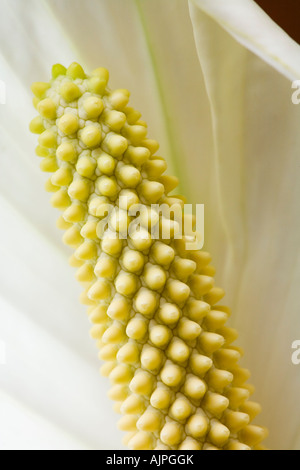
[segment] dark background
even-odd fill
[[[296,41],[300,44],[300,0],[256,0],[256,3],[261,6],[276,23],[280,26]]]

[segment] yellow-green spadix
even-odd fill
[[[237,336],[236,331],[225,326],[231,310],[218,304],[225,292],[214,285],[210,254],[203,251],[188,251],[185,247],[185,235],[180,239],[174,238],[177,228],[174,221],[161,215],[155,220],[159,227],[172,227],[169,239],[152,238],[149,226],[142,218],[142,227],[135,228],[136,214],[131,210],[136,204],[152,213],[151,204],[168,204],[176,202],[182,207],[184,198],[177,196],[167,197],[176,185],[176,178],[163,174],[167,166],[164,159],[157,155],[159,143],[147,137],[147,127],[140,114],[128,105],[130,93],[124,89],[111,90],[108,85],[109,72],[101,66],[88,75],[79,64],[73,63],[67,68],[55,64],[50,82],[36,82],[32,87],[39,116],[34,118],[30,126],[31,131],[39,135],[36,153],[41,159],[41,169],[51,174],[45,189],[52,193],[51,203],[62,212],[57,226],[65,231],[63,241],[74,249],[70,262],[77,271],[76,278],[84,285],[81,302],[87,305],[92,327],[91,336],[97,340],[100,360],[104,361],[100,371],[111,380],[110,398],[116,402],[115,410],[122,414],[119,424],[120,429],[127,432],[124,441],[130,449],[193,450],[262,450],[267,430],[252,423],[261,408],[249,399],[254,387],[247,384],[249,373],[238,365],[242,350],[232,344]]]

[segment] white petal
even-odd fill
[[[298,79],[300,75],[299,45],[293,40],[252,0],[189,0],[190,4],[204,12],[215,21],[240,43],[286,76],[291,79]]]
[[[63,30],[59,28],[51,14],[45,2],[38,0],[30,0],[30,7],[23,0],[3,0],[1,6],[3,13],[0,19],[0,33],[1,53],[14,72],[22,79],[22,83],[29,89],[31,82],[38,79],[32,77],[45,74],[45,78],[50,76],[50,68],[54,63],[59,62],[71,61],[74,53],[68,42]]]
[[[207,91],[210,100],[215,144],[212,160],[218,181],[216,192],[219,208],[212,230],[213,235],[209,242],[212,253],[217,255],[216,259],[220,284],[228,291],[227,302],[235,308],[232,323],[237,326],[241,334],[240,342],[246,352],[245,365],[251,369],[257,390],[256,398],[265,408],[259,422],[269,426],[271,434],[268,444],[275,449],[291,449],[295,444],[300,421],[299,400],[299,370],[291,363],[292,341],[298,339],[300,328],[299,306],[300,300],[298,285],[300,276],[299,251],[300,234],[299,215],[300,189],[299,185],[300,107],[292,104],[291,97],[292,93],[291,82],[277,71],[277,65],[271,66],[247,48],[223,27],[220,17],[227,12],[226,18],[233,18],[231,24],[239,18],[244,30],[250,31],[258,26],[252,22],[251,10],[246,18],[241,15],[241,10],[229,10],[234,2],[211,2],[208,16],[208,2],[199,1],[190,2],[192,20],[199,59],[204,74]],[[242,8],[251,2],[240,2]],[[291,55],[295,45],[291,41]],[[216,20],[210,16],[216,13]]]
[[[60,428],[55,426],[40,415],[33,412],[33,411],[4,392],[0,390],[0,423],[1,445],[1,450],[92,450],[88,446],[84,446],[83,442],[69,435]]]

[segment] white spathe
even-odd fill
[[[213,163],[218,179],[216,190],[220,210],[213,232],[217,234],[218,226],[223,228],[224,242],[219,239],[211,249],[219,261],[223,255],[222,266],[218,265],[220,282],[228,292],[227,299],[233,308],[233,322],[240,332],[240,341],[246,352],[244,362],[252,372],[252,380],[258,390],[255,397],[264,407],[260,420],[270,428],[269,445],[275,449],[293,449],[300,424],[299,394],[300,390],[300,370],[291,362],[292,342],[300,336],[299,296],[300,264],[299,252],[300,232],[300,161],[299,157],[300,139],[300,106],[292,105],[292,79],[300,78],[300,48],[251,1],[228,2],[195,0],[189,3],[198,54],[211,107],[214,141]],[[284,69],[277,65],[288,64]]]
[[[131,101],[142,113],[149,125],[150,135],[161,142],[161,154],[167,158],[170,169],[180,177],[182,192],[194,203],[205,203],[206,248],[212,253],[218,272],[217,281],[228,293],[225,300],[234,310],[232,322],[240,331],[240,344],[246,351],[244,364],[251,369],[257,392],[255,398],[263,404],[264,412],[259,422],[270,427],[269,447],[299,449],[300,407],[297,402],[300,389],[300,369],[291,362],[291,343],[300,336],[299,255],[300,231],[299,220],[299,188],[300,108],[291,103],[291,79],[300,78],[300,49],[252,0],[194,0],[189,2],[181,0],[26,0],[2,0],[0,7],[0,79],[5,81],[7,90],[6,105],[0,105],[0,211],[1,221],[0,244],[1,259],[0,280],[0,341],[5,342],[6,364],[0,366],[0,448],[107,449],[121,448],[122,433],[116,430],[117,417],[107,396],[108,381],[97,376],[97,352],[87,333],[89,327],[85,309],[77,302],[80,290],[67,263],[68,251],[60,240],[61,235],[55,227],[56,211],[50,208],[34,149],[37,139],[29,134],[28,123],[35,114],[31,104],[30,83],[37,80],[49,80],[51,65],[57,62],[67,65],[75,60],[90,69],[103,65],[110,70],[112,87],[128,87],[132,94]]]

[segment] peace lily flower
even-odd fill
[[[47,80],[51,64],[59,62],[67,65],[76,60],[90,70],[100,65],[110,69],[112,87],[126,87],[132,91],[132,102],[149,124],[150,134],[161,143],[161,154],[167,158],[170,172],[180,176],[181,190],[191,203],[205,203],[205,248],[212,253],[217,271],[217,283],[227,291],[225,302],[234,309],[231,324],[240,331],[239,343],[246,351],[243,364],[251,370],[256,390],[255,399],[263,405],[264,411],[259,421],[270,428],[269,447],[275,449],[300,449],[299,368],[291,362],[293,340],[300,339],[299,190],[300,107],[292,104],[292,81],[300,78],[300,47],[251,0],[153,0],[149,1],[129,0],[65,0],[31,1],[11,0],[1,3],[0,51],[1,97],[0,111],[1,153],[0,191],[1,231],[0,313],[1,317],[0,344],[0,446],[6,449],[114,449],[121,446],[122,433],[116,430],[117,418],[107,398],[108,381],[97,376],[98,363],[93,345],[86,333],[88,321],[77,299],[80,290],[66,261],[68,254],[55,227],[56,212],[49,207],[37,162],[33,155],[34,138],[28,134],[28,123],[32,117],[30,85],[34,80]]]

